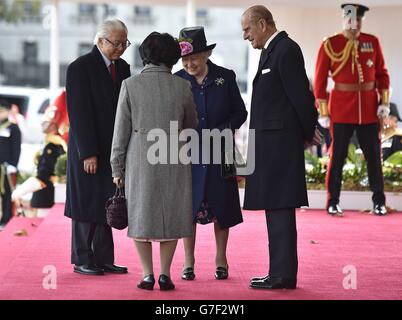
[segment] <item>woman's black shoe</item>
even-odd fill
[[[184,280],[194,280],[195,278],[194,268],[190,267],[185,268],[182,272],[182,276],[180,277]]]
[[[228,267],[229,269],[228,265],[225,269],[225,267],[217,267],[216,270],[215,275],[215,279],[219,280],[223,280],[228,278]]]
[[[154,284],[155,284],[155,280],[154,275],[151,274],[144,277],[142,281],[137,284],[137,287],[141,289],[149,290],[153,290]]]
[[[169,290],[173,290],[175,287],[175,286],[172,281],[171,278],[163,274],[161,274],[158,281],[160,288],[160,290],[165,291]]]

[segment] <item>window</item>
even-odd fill
[[[18,95],[6,94],[1,94],[0,92],[0,99],[3,99],[12,104],[16,104],[19,108],[19,113],[25,116],[26,116],[29,99],[27,96]]]
[[[81,15],[92,16],[94,15],[96,10],[96,6],[95,5],[87,4],[79,4],[79,14]]]
[[[137,17],[151,17],[151,8],[146,6],[134,6],[134,16]]]
[[[25,1],[21,2],[22,18],[23,21],[32,23],[36,22],[37,23],[41,21],[41,1],[37,0],[32,0],[34,1]]]
[[[86,54],[92,50],[93,44],[89,43],[80,43],[79,45],[78,52],[78,56],[82,56],[82,55]]]
[[[38,111],[39,114],[44,114],[46,110],[49,106],[50,101],[49,99],[45,99],[42,103]]]
[[[113,6],[106,4],[103,5],[104,11],[104,16],[105,18],[109,17],[116,16],[116,8]]]
[[[196,14],[197,24],[206,26],[210,25],[211,21],[209,14],[207,9],[197,9]]]
[[[152,12],[151,7],[145,6],[134,6],[133,18],[133,22],[136,24],[148,24],[148,25],[153,23],[154,19],[152,16]]]
[[[200,19],[204,18],[204,19],[208,17],[208,11],[205,9],[197,9],[196,14],[197,18],[201,18]]]
[[[31,42],[27,41],[23,43],[23,62],[24,64],[33,65],[37,64],[38,60],[38,46],[37,42]]]

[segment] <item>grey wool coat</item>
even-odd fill
[[[196,128],[198,124],[197,114],[189,82],[183,79],[171,74],[171,70],[164,66],[156,66],[149,63],[139,75],[133,76],[123,81],[119,98],[111,154],[112,177],[124,177],[128,211],[128,237],[140,239],[177,239],[191,236],[192,230],[192,193],[191,164],[170,164],[170,143],[159,144],[167,149],[167,164],[160,163],[152,164],[148,159],[147,155],[158,140],[151,130],[156,128],[164,130],[167,134],[167,139],[169,143],[171,134],[178,140],[178,136],[169,130],[171,121],[178,121],[178,129]],[[180,142],[179,148],[186,142]],[[154,152],[150,154],[161,155]]]

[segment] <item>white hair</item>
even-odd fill
[[[107,20],[102,23],[99,27],[95,37],[94,42],[95,46],[99,41],[100,38],[106,38],[110,36],[110,31],[113,30],[121,30],[125,32],[127,35],[128,31],[126,25],[121,21],[117,19],[113,19],[111,20]]]

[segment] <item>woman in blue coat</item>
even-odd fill
[[[197,108],[199,123],[197,130],[202,144],[201,129],[218,129],[222,130],[226,128],[239,129],[248,116],[236,82],[235,72],[213,64],[209,59],[215,44],[207,46],[205,35],[203,27],[184,28],[180,32],[179,40],[182,51],[182,59],[183,69],[175,74],[191,82],[194,99]],[[229,233],[229,228],[243,222],[239,199],[237,183],[235,178],[222,178],[220,164],[192,164],[193,220],[193,237],[184,239],[185,261],[182,276],[183,280],[191,280],[195,279],[194,266],[195,261],[194,254],[196,231],[196,223],[204,224],[213,222],[217,249],[215,261],[216,265],[215,278],[219,280],[228,278],[228,264],[226,254],[226,250]]]

